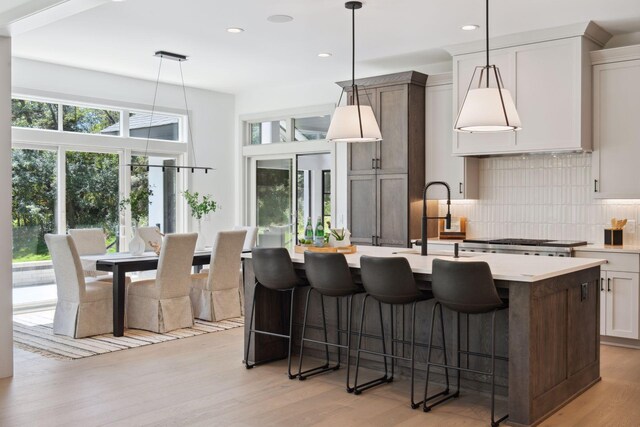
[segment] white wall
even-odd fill
[[[192,190],[213,195],[221,208],[202,224],[209,244],[214,232],[232,227],[235,222],[236,195],[231,180],[235,179],[234,144],[235,100],[233,95],[187,87],[187,96],[191,117],[191,127],[195,149],[197,165],[215,167],[216,171],[206,174],[199,172],[188,174]],[[12,84],[14,93],[47,96],[84,102],[97,102],[109,105],[150,108],[153,102],[155,82],[19,58],[14,58]],[[160,84],[156,104],[157,108],[184,111],[184,99],[181,86]],[[178,74],[179,70],[176,64],[167,61],[163,66],[162,75]],[[186,76],[189,72],[189,66],[187,61],[182,67]]]
[[[11,187],[11,76],[11,38],[0,37],[0,184],[0,243],[0,378],[8,377],[13,375],[13,348],[12,325],[12,281],[11,262],[12,258]]]

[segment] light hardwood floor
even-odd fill
[[[241,362],[243,330],[239,328],[232,330],[72,361],[56,361],[17,349],[15,378],[0,380],[0,426],[92,426],[96,425],[121,426],[182,425],[221,426],[336,426],[370,425],[381,426],[465,426],[488,425],[488,397],[463,394],[461,398],[440,406],[427,415],[420,410],[411,410],[408,405],[408,382],[403,380],[368,391],[357,397],[344,391],[344,370],[303,381],[286,379],[286,362],[278,362],[246,370]],[[602,346],[602,381],[546,421],[547,426],[639,426],[640,419],[640,350]]]

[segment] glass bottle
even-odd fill
[[[322,220],[322,219],[321,215],[318,219],[315,231],[315,245],[320,247],[325,245],[324,244],[324,228]]]
[[[311,220],[311,218],[309,215],[306,225],[304,238],[306,243],[309,244],[313,242],[314,238],[314,232]]]

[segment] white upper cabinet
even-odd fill
[[[593,73],[593,107],[594,151],[592,161],[593,185],[594,197],[620,199],[627,198],[640,199],[640,169],[637,164],[640,157],[640,128],[638,122],[640,107],[640,45],[597,52],[599,55],[593,55],[594,62]]]
[[[522,123],[522,130],[517,132],[454,134],[453,153],[462,156],[544,152],[592,151],[591,122],[591,70],[589,52],[600,48],[611,36],[592,23],[585,24],[498,38],[491,43],[496,48],[490,52],[490,63],[500,69],[505,88],[511,92]],[[453,56],[454,82],[454,110],[456,114],[462,104],[475,66],[484,65],[486,60],[484,52],[477,52],[482,45],[473,44],[466,46],[462,45],[449,48]]]
[[[435,181],[444,181],[451,187],[451,199],[477,199],[479,195],[479,184],[478,159],[453,156],[452,151],[452,137],[453,119],[452,115],[453,87],[450,73],[432,76],[427,80],[426,95],[426,182]],[[435,186],[430,188],[429,198],[438,199],[446,199],[446,193],[443,188]]]

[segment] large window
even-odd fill
[[[116,154],[73,151],[66,151],[66,211],[67,229],[86,228],[103,228],[107,237],[107,245],[112,248],[117,239],[119,232],[119,156]]]
[[[248,145],[270,144],[282,142],[294,142],[326,139],[327,132],[330,124],[331,115],[325,114],[323,115],[309,115],[293,116],[274,120],[250,121],[247,123],[248,129]]]
[[[95,134],[100,133],[105,129],[118,124],[120,120],[120,112],[116,111],[83,107],[63,105],[63,131]],[[119,127],[113,134],[118,135],[121,133]]]
[[[12,154],[13,276],[14,306],[31,308],[52,304],[56,298],[55,277],[44,237],[48,233],[64,233],[73,228],[100,228],[105,231],[107,250],[111,252],[127,250],[134,225],[156,225],[164,232],[182,231],[183,217],[181,213],[184,208],[179,195],[186,181],[172,168],[146,168],[146,164],[176,165],[187,152],[186,136],[181,127],[185,120],[179,115],[161,112],[150,113],[57,101],[17,97],[12,100],[13,149]],[[144,165],[131,168],[129,164]]]
[[[15,98],[12,101],[12,126],[20,128],[40,129],[57,131],[118,136],[129,138],[138,138],[162,140],[180,142],[186,142],[182,131],[183,118],[177,115],[154,112],[131,111],[123,109],[105,108],[94,106],[82,106],[65,103]],[[268,133],[265,128],[264,141],[255,143],[281,142],[277,138],[270,142]],[[255,131],[262,135],[262,130],[258,127]],[[265,123],[265,127],[270,127],[270,123]],[[127,126],[122,122],[126,118]]]
[[[46,260],[50,259],[44,239],[44,234],[56,232],[56,219],[55,215],[57,195],[56,160],[57,152],[47,150],[19,149],[13,148],[12,153],[12,210],[13,232],[13,262],[29,262]]]
[[[12,99],[12,125],[17,127],[41,129],[52,130],[59,130],[58,104],[34,101],[18,99]]]

